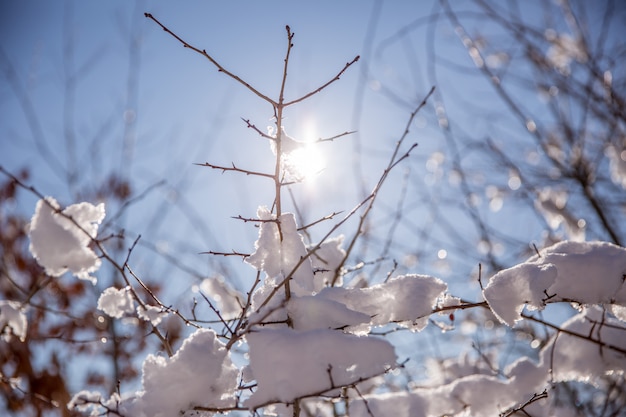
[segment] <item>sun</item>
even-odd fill
[[[283,156],[284,167],[287,174],[295,181],[304,181],[309,180],[317,176],[325,167],[325,161],[323,156],[315,144],[309,143],[305,143]]]

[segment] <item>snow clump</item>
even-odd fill
[[[150,354],[143,363],[142,389],[135,398],[125,400],[120,405],[120,414],[138,417],[171,417],[181,415],[183,411],[192,409],[196,406],[211,408],[224,408],[235,405],[235,394],[237,387],[238,370],[232,363],[229,352],[213,330],[205,329],[198,329],[184,341],[179,350],[170,359]]]
[[[607,242],[583,242],[563,241],[545,249],[525,262],[508,269],[499,272],[492,277],[483,292],[485,299],[500,321],[510,326],[522,318],[521,313],[525,305],[532,309],[541,309],[549,302],[573,302],[583,305],[602,304],[610,306],[617,315],[623,314],[626,303],[626,249]]]
[[[45,199],[39,200],[29,227],[30,251],[39,264],[44,267],[47,274],[53,276],[60,276],[69,270],[78,278],[90,281],[95,284],[97,279],[90,274],[100,269],[101,261],[89,246],[90,242],[96,238],[98,228],[105,216],[104,204],[100,203],[96,206],[86,202],[70,205],[61,211],[58,203],[52,196]]]
[[[21,303],[14,301],[0,300],[0,331],[3,340],[8,340],[13,336],[17,336],[22,342],[26,339],[27,323],[27,319],[23,309]]]

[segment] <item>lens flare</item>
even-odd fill
[[[303,181],[308,180],[314,177],[322,171],[324,167],[324,158],[320,151],[313,144],[306,144],[291,151],[283,156],[284,168],[293,181]]]

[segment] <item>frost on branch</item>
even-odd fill
[[[258,332],[249,333],[246,337],[250,350],[250,365],[251,371],[258,384],[258,388],[245,403],[246,407],[255,408],[270,402],[280,402],[289,403],[300,397],[323,393],[338,387],[354,384],[368,378],[384,373],[395,365],[396,359],[393,346],[386,341],[369,337],[359,337],[331,330],[296,331],[289,329],[265,329]]]
[[[547,248],[523,263],[495,274],[483,292],[485,299],[500,321],[510,326],[521,319],[521,312],[526,304],[532,309],[541,309],[549,302],[574,302],[585,305],[600,304],[608,305],[620,319],[626,320],[626,286],[623,279],[626,274],[626,249],[606,242],[582,242],[564,241]]]
[[[17,336],[22,342],[26,339],[27,323],[27,319],[22,307],[21,308],[21,303],[14,301],[0,300],[0,331],[3,340],[11,339],[11,336]]]
[[[222,343],[218,340],[214,331],[206,329],[199,329],[186,339],[175,355],[170,358],[152,355],[148,356],[143,365],[142,389],[135,398],[123,402],[120,408],[123,415],[139,417],[169,417],[181,415],[181,411],[188,410],[196,406],[215,408],[234,406],[237,383],[238,371],[231,361],[230,354]]]
[[[99,225],[105,217],[105,211],[103,202],[96,206],[86,202],[70,205],[59,213],[60,206],[54,198],[48,196],[45,201],[40,199],[36,206],[35,213],[31,221],[29,230],[30,244],[30,251],[40,265],[44,267],[47,274],[53,276],[59,276],[69,270],[80,279],[88,280],[95,284],[96,278],[90,275],[100,267],[101,261],[92,249],[88,247],[92,239],[96,237]]]

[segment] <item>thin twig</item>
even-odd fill
[[[203,49],[202,50],[188,43],[165,26],[150,13],[144,13],[144,16],[152,20],[160,26],[165,31],[181,43],[183,47],[188,48],[208,59],[213,65],[217,67],[218,71],[223,73],[241,84],[256,95],[274,106],[277,103],[254,88],[248,83],[233,73],[229,71]]]
[[[231,167],[219,166],[206,162],[204,163],[194,163],[194,165],[209,167],[213,169],[221,170],[224,172],[228,171],[232,171],[239,172],[244,174],[249,175],[264,177],[274,179],[274,175],[265,173],[247,170],[237,167],[233,162]]]
[[[299,98],[284,104],[285,107],[292,105],[305,100],[310,97],[320,92],[334,82],[339,80],[341,76],[348,68],[359,60],[360,56],[357,55],[352,61],[346,63],[345,65],[334,78],[333,78],[320,87],[306,94]]]

